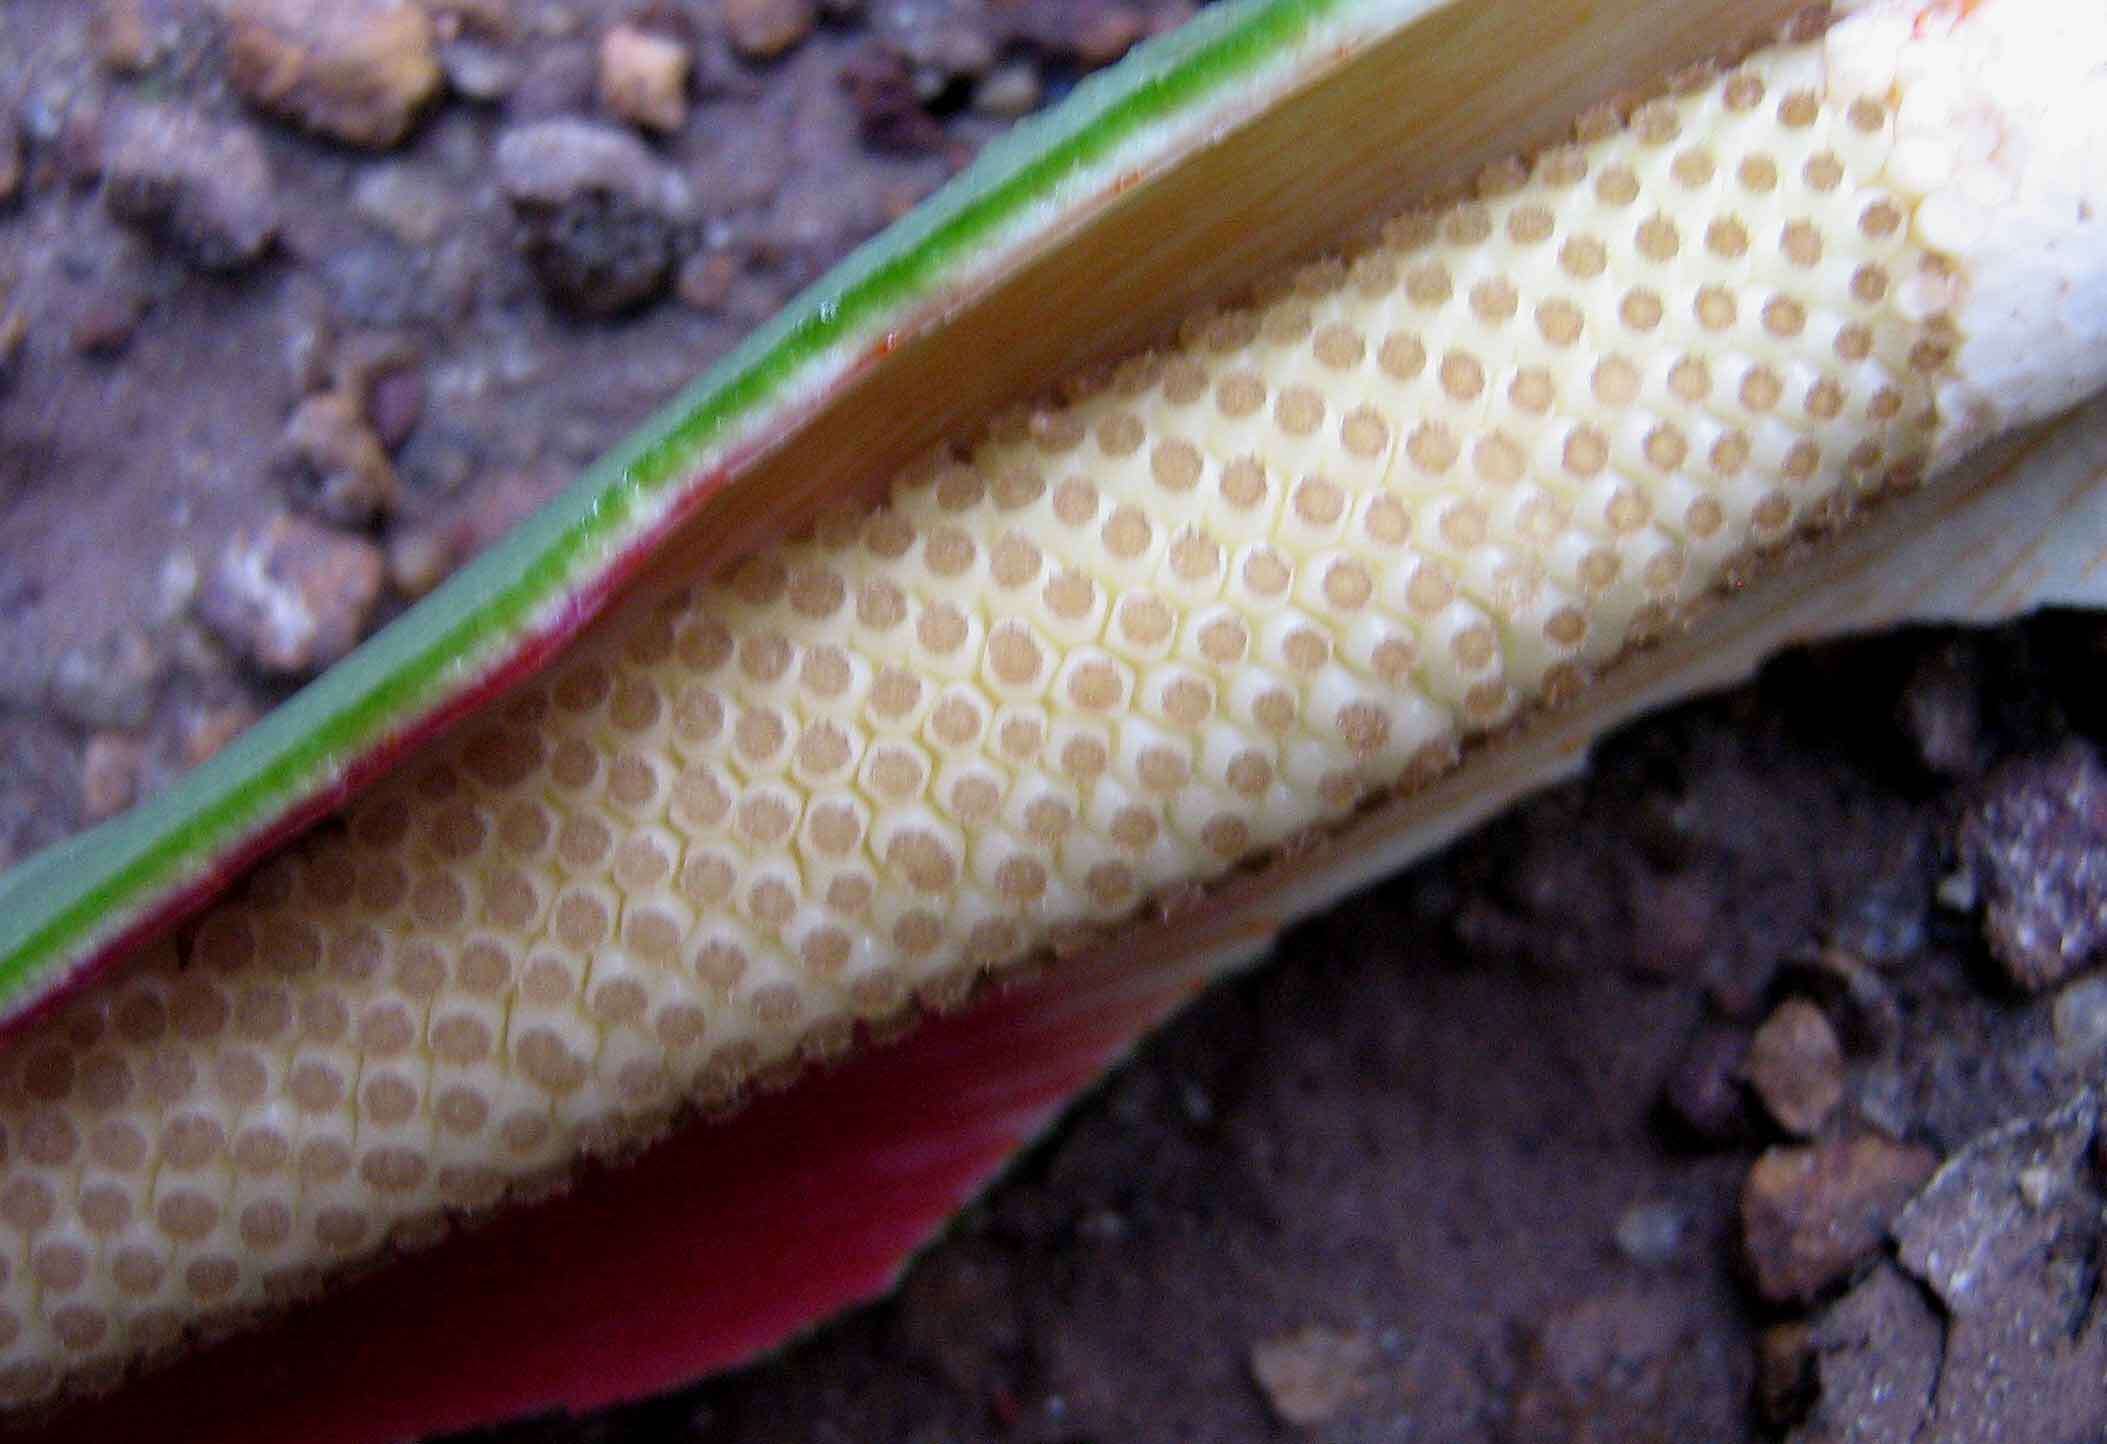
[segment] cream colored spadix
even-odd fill
[[[1590,118],[1579,141],[1488,170],[1467,202],[1397,217],[1370,243],[1280,279],[1249,305],[1192,316],[1172,346],[1097,370],[900,474],[884,507],[826,511],[804,537],[655,603],[277,860],[175,946],[103,983],[6,1056],[0,1114],[10,1149],[0,1190],[0,1392],[19,1402],[113,1374],[183,1338],[308,1291],[338,1269],[649,1137],[685,1102],[723,1103],[759,1077],[848,1045],[856,1022],[961,999],[989,969],[1065,948],[1342,820],[1375,794],[1433,796],[1472,744],[1584,697],[1643,695],[1649,658],[1618,660],[1752,578],[1778,595],[1784,546],[1874,509],[1921,526],[1925,499],[1891,500],[1982,430],[2067,404],[2073,370],[2101,364],[2089,310],[2073,318],[2041,402],[2020,394],[2006,310],[2011,254],[1955,212],[2043,193],[2009,151],[1952,141],[1953,93],[2031,50],[2024,3],[1994,0],[1969,21],[1897,33],[1891,5],[1640,106],[1623,126]],[[2099,251],[2067,270],[2098,307]],[[1895,66],[1869,63],[1868,34],[1901,47]],[[2106,50],[2097,22],[2056,42]],[[1997,358],[1995,386],[1969,369],[1973,355]],[[2047,200],[2027,220],[2059,234]]]

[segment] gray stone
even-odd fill
[[[150,235],[195,268],[210,272],[232,272],[254,264],[268,250],[278,231],[279,220],[270,168],[260,143],[245,126],[216,124],[193,112],[171,105],[150,105],[131,111],[115,127],[104,162],[104,203],[115,218]]]

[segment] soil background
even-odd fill
[[[2107,924],[2107,623],[2055,615],[1983,633],[1919,632],[1785,657],[1749,686],[1606,741],[1591,773],[1286,938],[1271,964],[1206,996],[1031,1153],[914,1268],[901,1292],[745,1373],[594,1418],[528,1420],[474,1437],[488,1441],[975,1440],[2000,1440],[2079,1444],[2107,1439],[2099,1084],[2107,1051],[2107,979],[2092,971]],[[430,0],[406,30],[396,0],[8,0],[0,9],[0,864],[165,786],[533,507],[806,282],[942,181],[1003,127],[1185,13],[1180,0]],[[377,74],[352,87],[317,70],[275,95],[243,69],[244,25],[323,48],[359,40]]]

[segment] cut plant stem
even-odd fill
[[[853,1044],[857,1024],[960,1001],[989,970],[1082,944],[1167,892],[1190,889],[1344,817],[1366,796],[1441,776],[1475,739],[1579,693],[1597,672],[1787,545],[1920,478],[1977,436],[2065,404],[2099,379],[2087,337],[2015,348],[2006,303],[2102,268],[2097,258],[2021,262],[1981,218],[1998,205],[2014,227],[2064,225],[2025,168],[1950,123],[1971,108],[1982,46],[2024,60],[2049,6],[2004,3],[1912,32],[1917,7],[1887,5],[1636,109],[1586,118],[1575,143],[1489,170],[1470,201],[1392,220],[1376,244],[1288,276],[1248,306],[1191,317],[1173,348],[1106,369],[898,477],[887,506],[826,513],[804,538],[656,604],[274,861],[182,938],[93,988],[4,1058],[0,1115],[9,1149],[0,1188],[0,1395],[15,1403],[111,1382],[139,1361],[306,1293],[350,1264],[440,1235],[454,1215],[551,1188],[585,1157],[633,1148],[694,1102],[708,1107]]]

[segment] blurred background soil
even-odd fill
[[[1752,685],[1612,738],[1591,773],[1286,939],[1273,965],[1210,994],[1034,1152],[913,1269],[902,1291],[747,1373],[593,1418],[522,1421],[488,1441],[831,1440],[2096,1441],[2107,1438],[2106,1236],[2097,1091],[2107,1057],[2106,624],[2056,615],[1978,634],[1914,633],[1784,658]],[[1006,126],[1189,12],[1183,0],[5,0],[0,5],[0,864],[130,805],[200,760],[525,514],[809,280],[931,190]]]

